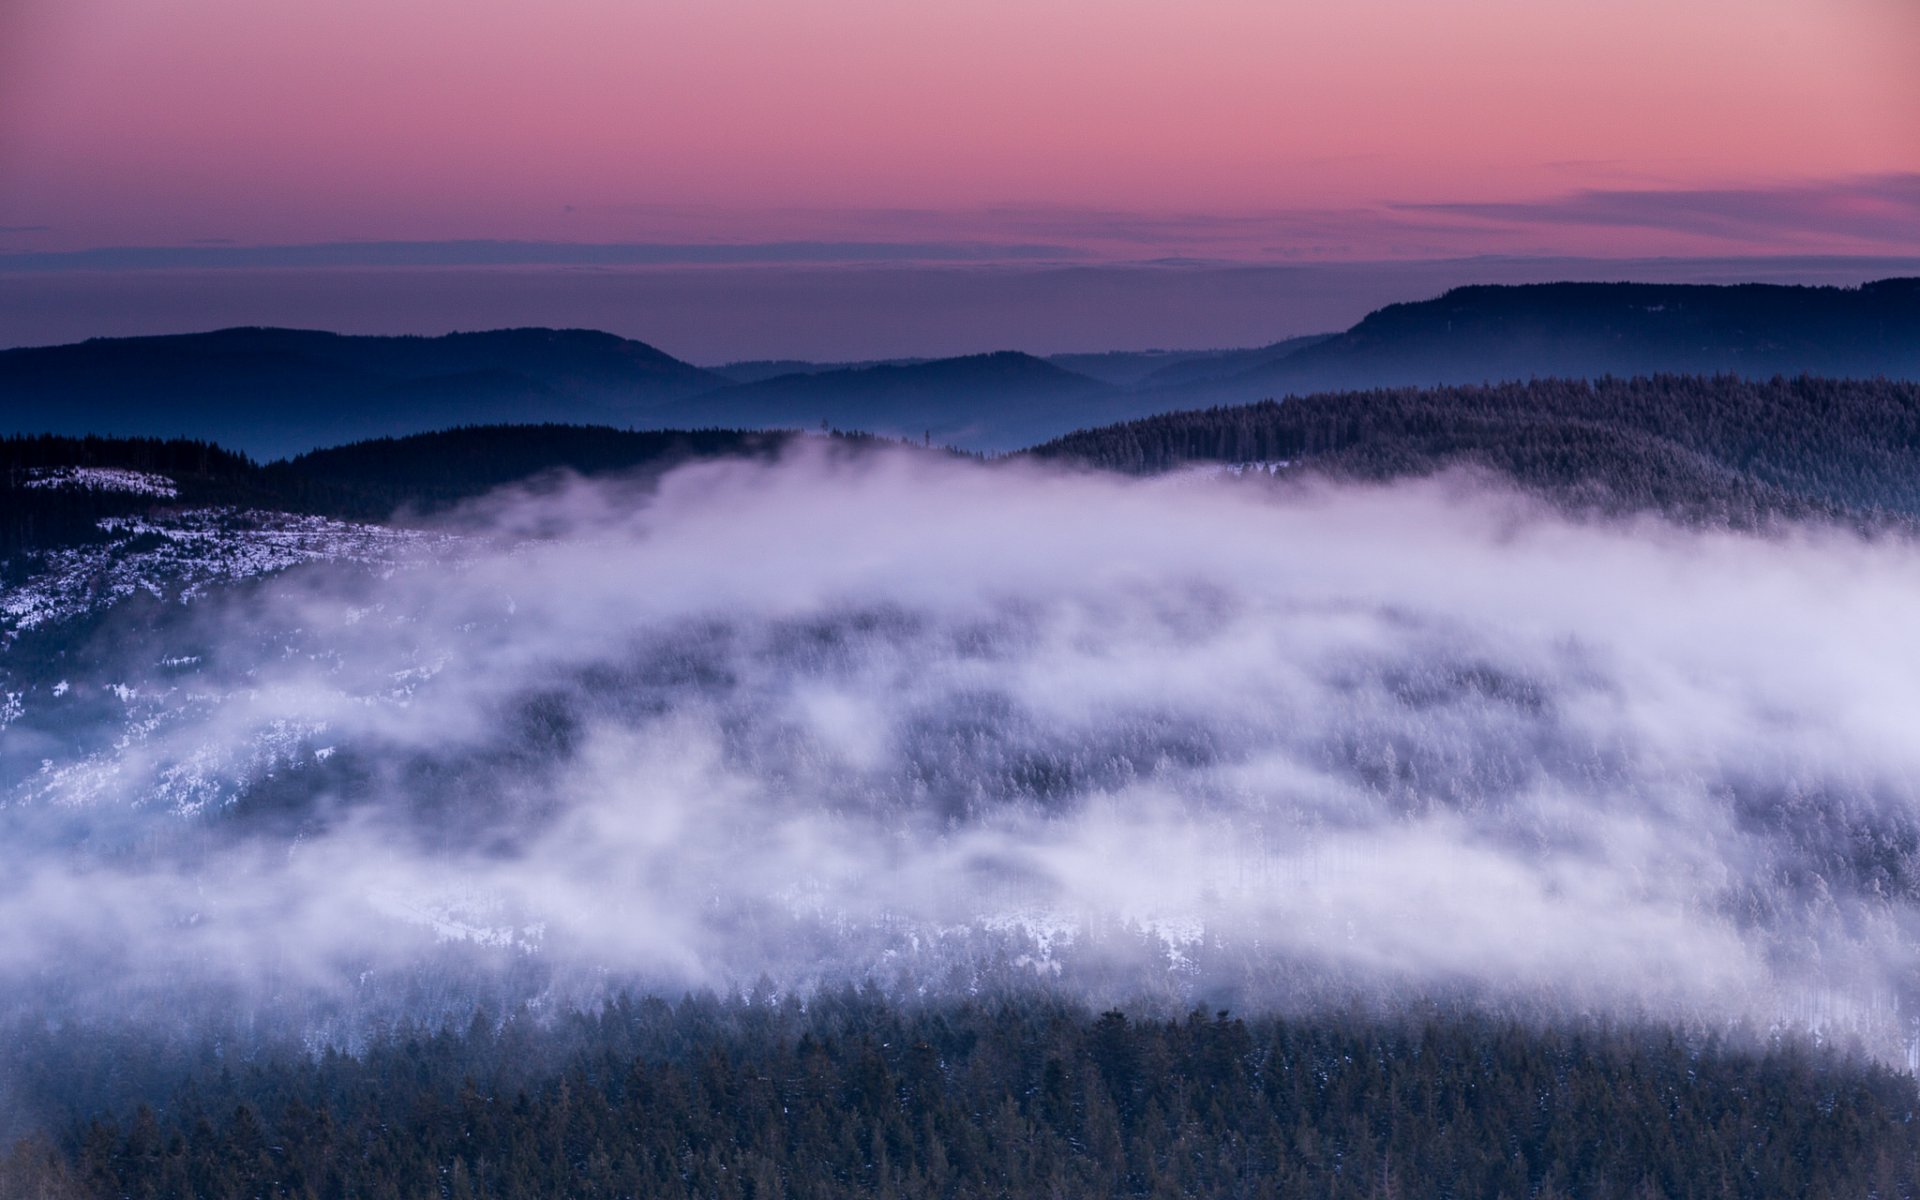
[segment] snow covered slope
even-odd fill
[[[303,563],[336,561],[382,567],[447,541],[444,537],[380,525],[269,511],[210,507],[147,516],[109,517],[98,522],[106,540],[52,551],[11,579],[0,581],[0,639],[11,641],[28,630],[101,611],[138,593],[183,605],[205,594],[210,587],[278,572]],[[158,476],[146,476],[140,486],[157,487]],[[140,476],[135,472],[101,473],[105,475]]]

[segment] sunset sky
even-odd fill
[[[1133,263],[1168,258],[1269,264],[1519,257],[1920,255],[1920,13],[1916,0],[1550,0],[971,0],[961,5],[852,0],[9,0],[0,5],[0,289],[46,287],[46,273],[337,267],[669,266],[863,263]]]

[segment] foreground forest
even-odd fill
[[[1827,1051],[1626,1026],[1529,1027],[1473,1016],[1254,1018],[1196,1011],[1181,1019],[1132,1019],[1042,1000],[905,1006],[850,989],[800,1004],[770,999],[620,999],[598,1012],[545,1020],[477,1014],[465,1030],[396,1029],[354,1056],[330,1051],[227,1062],[212,1045],[173,1067],[177,1086],[162,1104],[60,1129],[54,1141],[20,1142],[0,1174],[0,1193],[11,1197],[368,1200],[697,1197],[743,1200],[836,1196],[919,1197],[1900,1197],[1920,1188],[1920,1102],[1910,1078]],[[84,1050],[47,1038],[46,1060],[70,1071],[107,1070],[111,1044]]]

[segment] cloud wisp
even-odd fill
[[[645,498],[604,483],[496,496],[463,516],[470,553],[376,576],[306,569],[173,625],[68,687],[7,735],[40,739],[7,793],[0,974],[13,1002],[112,1015],[202,986],[335,1030],[380,1000],[451,1014],[463,1004],[586,995],[610,985],[810,988],[855,979],[916,991],[1046,984],[1107,1002],[1285,1005],[1432,995],[1517,1009],[1845,1023],[1889,1057],[1902,1055],[1920,901],[1920,756],[1906,730],[1920,703],[1920,640],[1909,618],[1920,550],[1813,530],[1767,539],[1640,525],[1572,524],[1472,480],[1332,491],[1154,483],[882,455],[841,462],[802,454],[779,464],[682,468]]]
[[[129,246],[0,253],[0,273],[372,268],[483,268],[550,267],[601,268],[800,265],[854,265],[1052,261],[1077,259],[1080,252],[1064,246],[1017,243],[834,240],[639,242],[603,243],[496,240],[326,242],[280,245],[239,245],[227,239],[203,239],[182,246]]]
[[[1661,189],[1593,189],[1537,201],[1410,204],[1396,206],[1399,211],[1469,219],[1488,227],[1573,227],[1631,233],[1645,231],[1691,237],[1755,252],[1788,253],[1816,250],[1908,254],[1920,246],[1920,173],[1894,173],[1867,177],[1764,187]]]
[[[644,205],[593,211],[633,232],[618,238],[566,236],[539,239],[335,240],[298,244],[252,244],[204,237],[181,245],[21,245],[0,254],[0,273],[13,275],[230,270],[443,269],[771,267],[878,268],[1192,263],[1256,265],[1417,262],[1494,255],[1549,257],[1583,255],[1619,260],[1645,255],[1802,255],[1909,256],[1920,254],[1920,177],[1910,172],[1765,185],[1676,188],[1594,188],[1534,199],[1373,203],[1224,212],[1114,209],[1079,205],[1005,205],[943,209],[717,209]],[[50,234],[45,225],[0,226],[0,234]]]

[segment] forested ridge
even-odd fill
[[[1321,391],[1668,373],[1920,379],[1920,280],[1892,277],[1854,287],[1570,282],[1456,287],[1432,298],[1388,304],[1343,331],[1234,350],[1055,355],[1044,360],[1009,350],[938,359],[847,362],[761,361],[706,371],[634,340],[582,329],[505,329],[430,337],[378,337],[271,328],[244,328],[0,350],[0,433],[191,434],[262,456],[288,455],[339,442],[467,425],[546,422],[652,428],[718,424],[812,429],[819,421],[998,454],[1085,426],[1157,412]]]
[[[1379,482],[1461,466],[1480,467],[1579,508],[1653,512],[1746,525],[1777,517],[1906,521],[1920,515],[1920,384],[1896,381],[1665,375],[1631,379],[1545,380],[1495,385],[1329,393],[1168,414],[1069,435],[1030,450],[1034,457],[1148,474],[1196,463],[1287,463],[1289,471]]]
[[[1460,466],[1480,468],[1576,508],[1616,512],[1640,511],[1747,526],[1785,517],[1903,525],[1920,519],[1920,383],[1882,380],[1656,376],[1330,393],[1173,413],[1077,432],[1030,449],[1026,455],[1133,473],[1153,473],[1199,463],[1285,463],[1289,473],[1383,482]],[[399,510],[432,511],[550,470],[590,474],[666,469],[680,462],[716,456],[774,457],[795,434],[728,430],[637,431],[590,426],[501,424],[358,442],[263,465],[202,440],[27,437],[0,438],[0,557],[96,536],[97,520],[166,504],[235,504],[354,519],[383,520]],[[164,501],[116,492],[30,486],[37,472],[64,466],[117,467],[163,474],[178,484],[178,496]],[[863,434],[836,434],[843,445],[879,441]]]
[[[266,466],[263,473],[278,486],[296,494],[303,488],[325,488],[342,497],[332,514],[380,520],[400,507],[432,511],[547,472],[562,471],[591,476],[646,470],[657,472],[693,460],[718,457],[773,458],[795,436],[789,432],[728,429],[633,430],[604,427],[547,424],[470,426],[404,437],[373,439],[307,453]],[[842,435],[841,441],[865,441],[862,435]]]
[[[663,469],[695,459],[724,456],[772,457],[794,436],[788,433],[713,429],[653,431],[562,425],[460,427],[435,433],[351,443],[264,465],[207,441],[184,439],[23,436],[0,438],[0,557],[99,538],[99,519],[141,513],[159,506],[234,505],[358,520],[384,521],[400,510],[430,512],[543,473],[564,470],[587,475]],[[46,485],[46,472],[72,467],[129,470],[164,476],[177,489],[173,496],[157,497],[110,489]],[[843,440],[863,441],[862,435],[840,435]]]
[[[144,511],[160,500],[169,503],[182,499],[203,504],[285,502],[262,486],[259,469],[251,460],[208,442],[196,440],[69,438],[44,435],[0,438],[0,560],[46,548],[100,539],[99,520]],[[45,473],[73,467],[122,469],[163,476],[177,484],[178,496],[169,500],[117,490],[41,486]]]
[[[1685,1042],[1672,1032],[1630,1026],[1533,1028],[1479,1016],[1240,1018],[1221,1011],[1160,1020],[1094,1013],[1040,999],[909,1007],[850,989],[801,1006],[793,1000],[621,999],[592,1014],[496,1021],[480,1013],[465,1031],[395,1029],[359,1053],[290,1054],[247,1062],[202,1060],[164,1101],[17,1146],[6,1168],[13,1187],[66,1197],[740,1197],[1312,1196],[1317,1197],[1892,1197],[1913,1195],[1920,1180],[1920,1128],[1911,1078],[1796,1043]],[[85,1052],[49,1046],[51,1063]]]

